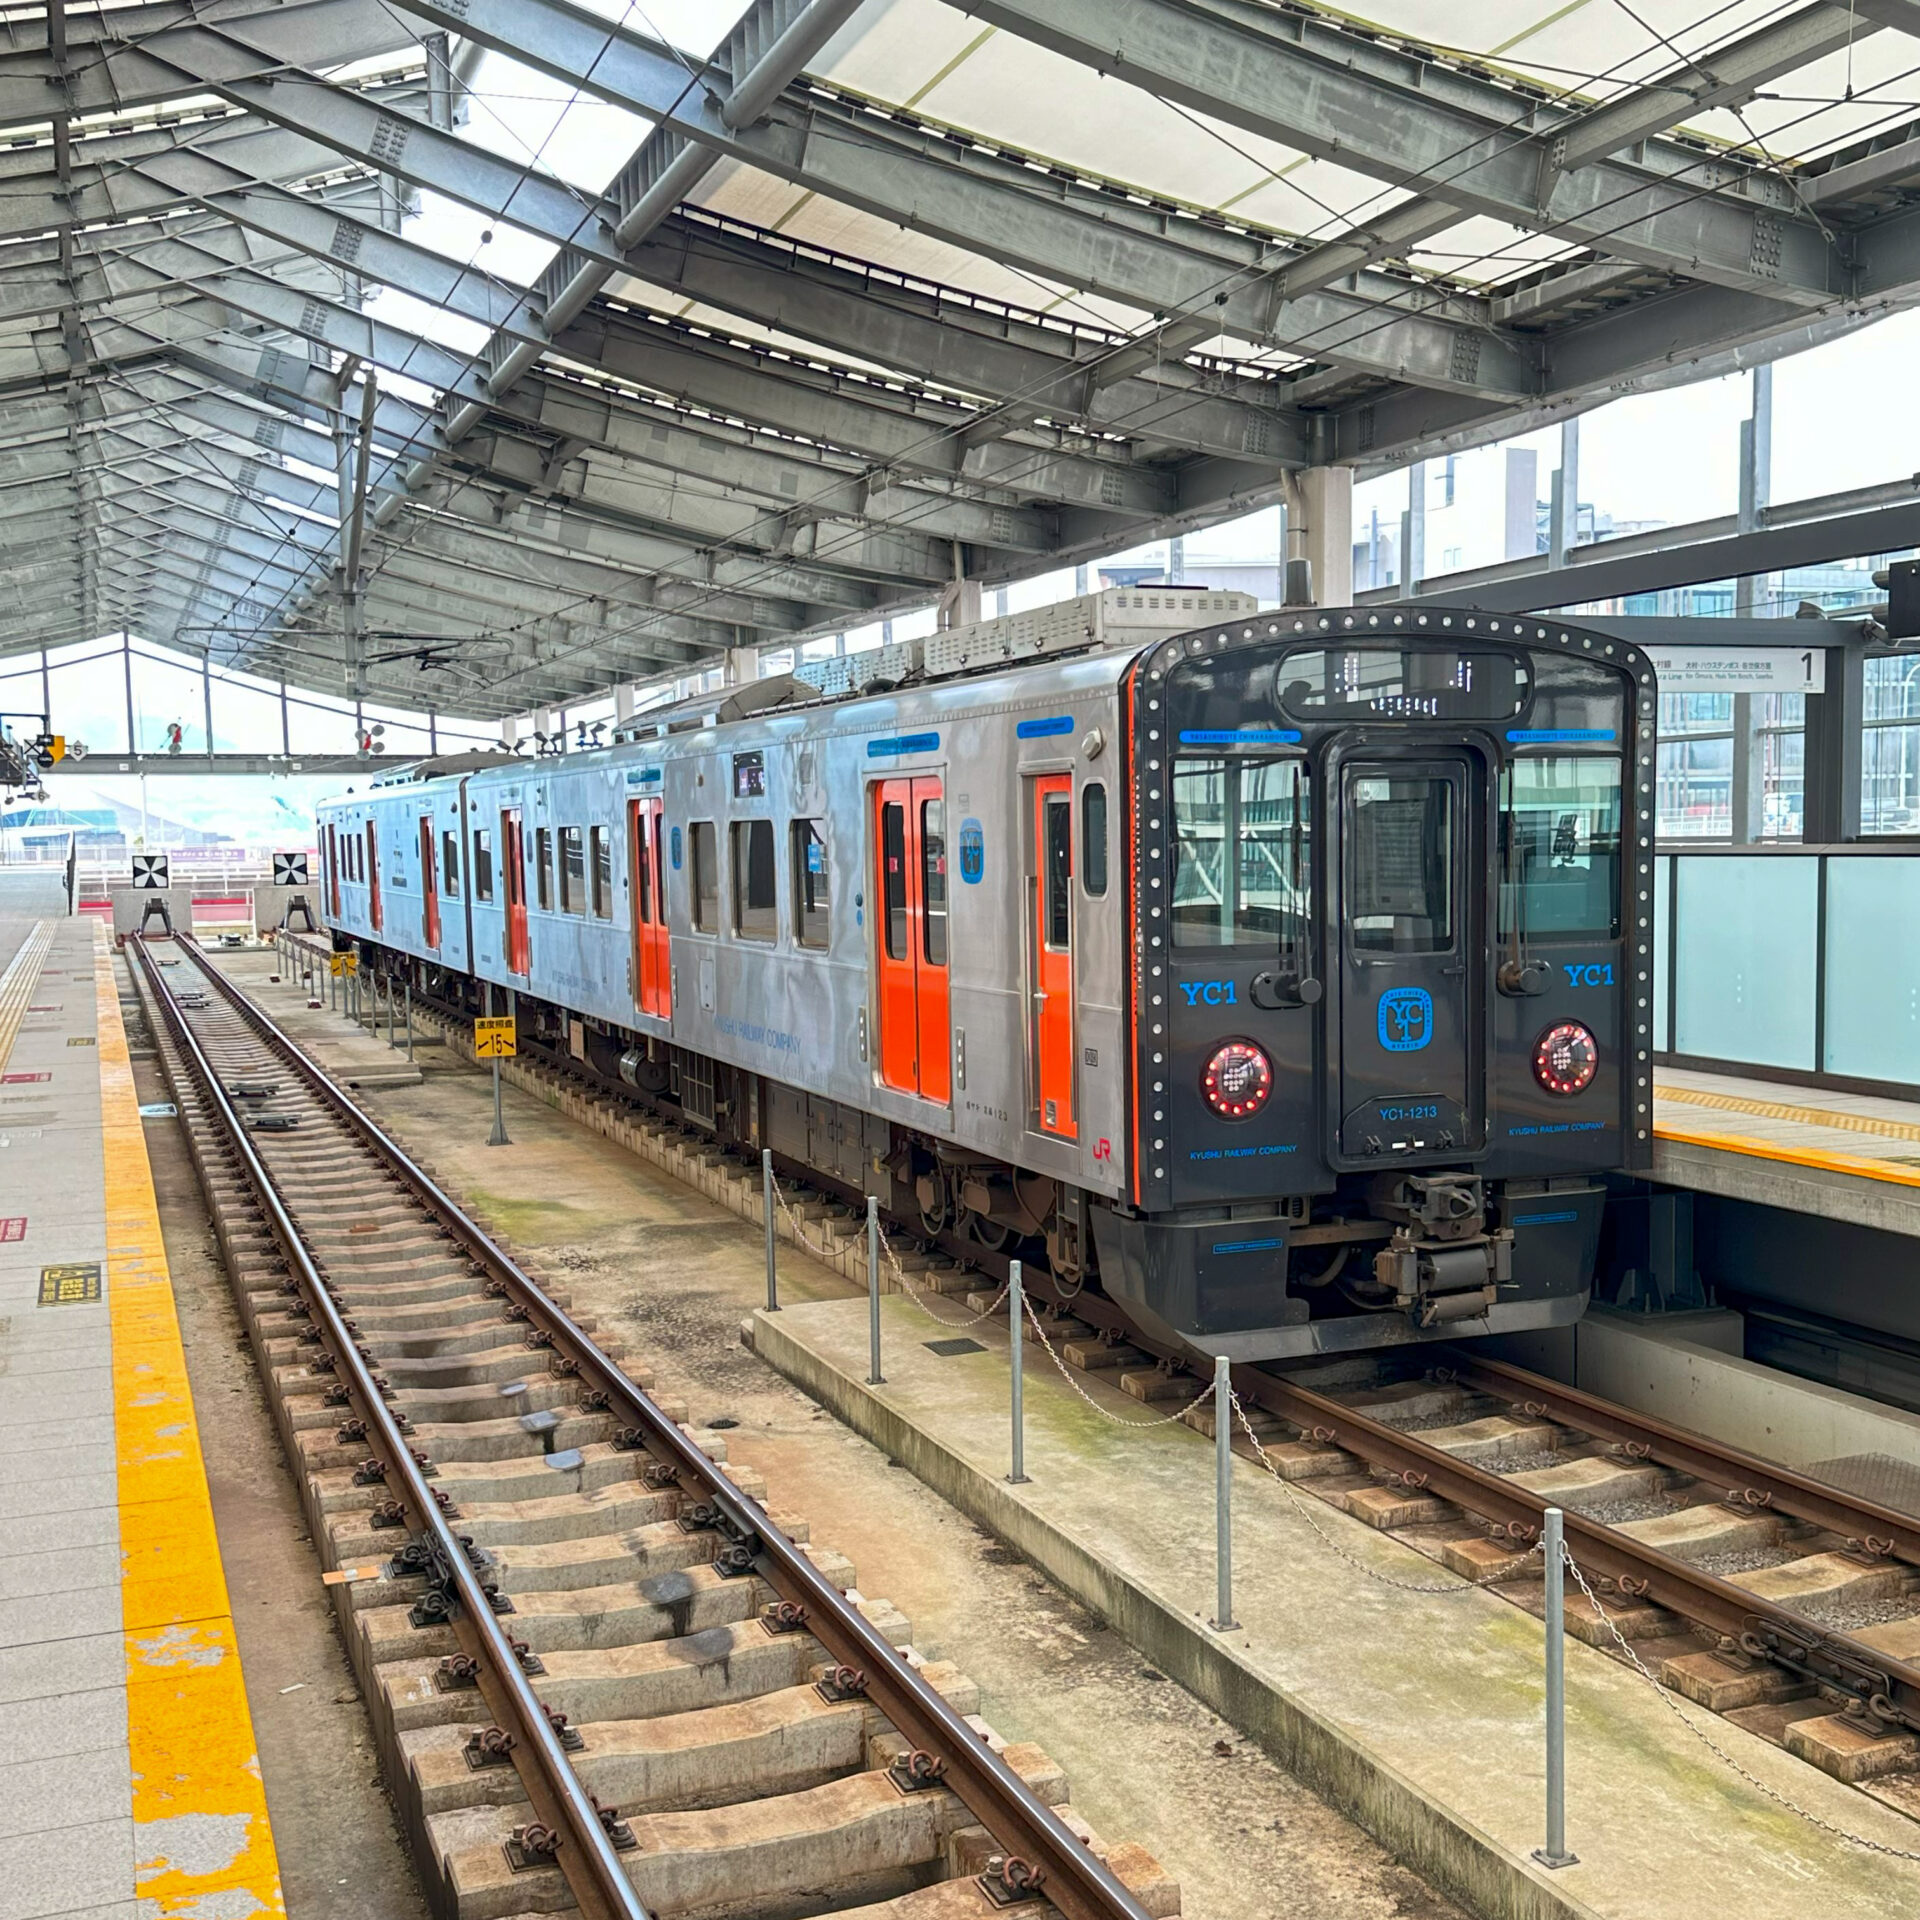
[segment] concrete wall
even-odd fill
[[[1742,1317],[1729,1309],[1647,1317],[1593,1309],[1576,1327],[1488,1342],[1501,1356],[1642,1412],[1800,1470],[1863,1455],[1884,1455],[1920,1463],[1920,1416],[1744,1359]]]

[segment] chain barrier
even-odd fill
[[[882,1227],[879,1236],[881,1249],[904,1294],[927,1318],[944,1327],[952,1329],[973,1325],[995,1313],[1005,1300],[1009,1288],[1004,1285],[985,1308],[958,1318],[952,1318],[932,1308],[901,1264]],[[798,1243],[817,1258],[830,1262],[838,1262],[850,1248],[857,1246],[865,1237],[864,1221],[844,1240],[835,1245],[823,1247],[811,1239],[804,1230],[776,1180],[774,1187],[776,1201]]]
[[[936,1311],[928,1304],[928,1299],[933,1296],[915,1285],[896,1255],[883,1225],[878,1235],[882,1253],[905,1294],[926,1317],[949,1329],[974,1325],[996,1314],[1008,1295],[1010,1282],[1004,1284],[985,1307],[977,1311],[963,1313],[961,1318],[949,1318],[944,1312]]]
[[[1240,1396],[1229,1387],[1233,1415],[1252,1446],[1260,1464],[1290,1500],[1325,1546],[1371,1580],[1403,1592],[1449,1596],[1475,1591],[1473,1584],[1455,1579],[1443,1585],[1402,1580],[1373,1567],[1342,1544],[1334,1534],[1324,1526],[1316,1508],[1321,1504],[1300,1493],[1277,1467],[1255,1431]]]
[[[1138,1430],[1150,1429],[1178,1423],[1213,1396],[1214,1388],[1212,1382],[1175,1413],[1143,1420],[1130,1419],[1103,1406],[1091,1396],[1074,1376],[1076,1370],[1070,1369],[1057,1353],[1030,1299],[1024,1301],[1027,1316],[1049,1358],[1073,1391],[1101,1417],[1113,1425]]]
[[[1804,1807],[1748,1769],[1697,1722],[1682,1706],[1677,1695],[1652,1675],[1605,1608],[1570,1550],[1563,1545],[1562,1559],[1599,1619],[1632,1668],[1651,1686],[1665,1707],[1724,1765],[1756,1792],[1829,1836],[1869,1852],[1906,1861],[1920,1862],[1920,1851],[1901,1848],[1853,1832]]]

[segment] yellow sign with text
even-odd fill
[[[358,955],[353,953],[335,953],[329,956],[330,973],[335,976],[358,974]]]
[[[516,1023],[514,1017],[490,1017],[475,1019],[473,1028],[476,1059],[511,1058],[516,1056]]]

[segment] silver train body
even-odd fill
[[[320,809],[324,896],[336,937],[455,1009],[518,1013],[522,1033],[746,1150],[769,1145],[778,1158],[956,1243],[1045,1253],[1060,1288],[1097,1284],[1154,1334],[1250,1360],[1565,1324],[1585,1307],[1608,1172],[1648,1165],[1652,670],[1629,646],[1558,623],[1370,610],[1252,615],[1195,630],[840,698],[777,682],[645,720],[615,746],[554,757],[425,764]]]

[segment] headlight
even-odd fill
[[[1534,1051],[1533,1064],[1536,1078],[1542,1087],[1555,1094],[1570,1095],[1583,1091],[1593,1081],[1598,1065],[1598,1044],[1589,1028],[1577,1022],[1563,1022],[1549,1029],[1539,1040]]]
[[[1269,1101],[1273,1088],[1272,1062],[1259,1047],[1244,1041],[1229,1041],[1218,1048],[1207,1062],[1201,1078],[1201,1088],[1208,1105],[1223,1118],[1238,1119],[1253,1116]]]

